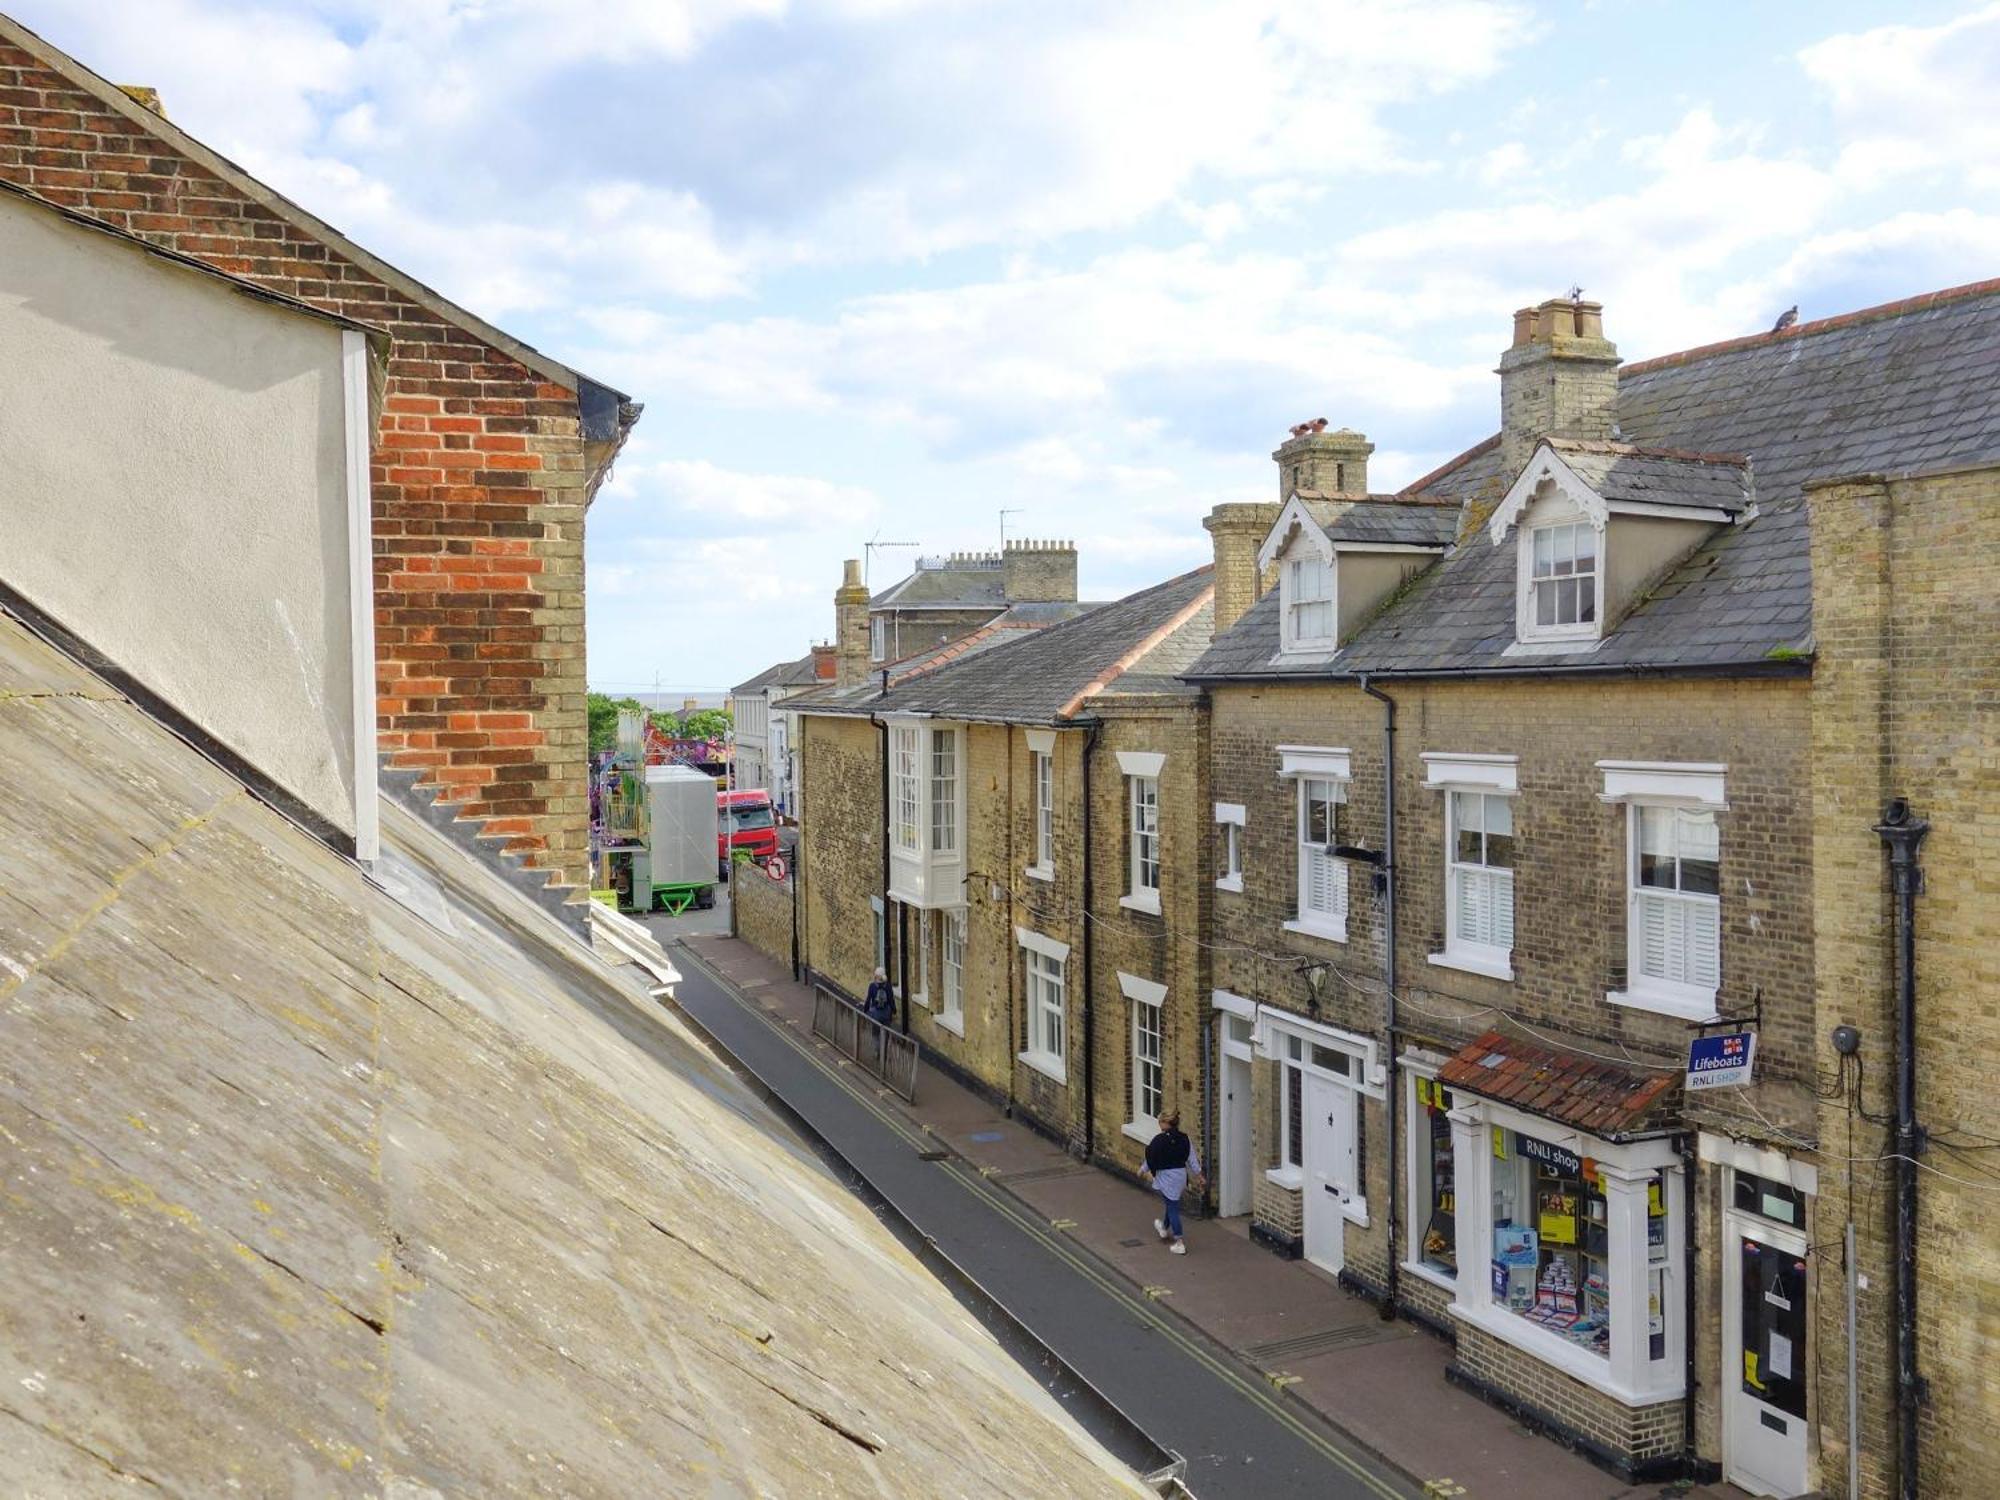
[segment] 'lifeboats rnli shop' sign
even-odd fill
[[[1747,1085],[1751,1080],[1756,1034],[1748,1031],[1694,1038],[1691,1042],[1684,1087],[1689,1091]]]

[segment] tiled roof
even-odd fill
[[[2000,281],[1628,367],[1621,375],[1616,422],[1634,447],[1747,457],[1753,479],[1756,518],[1722,529],[1650,590],[1593,650],[1522,660],[1504,655],[1514,641],[1515,565],[1511,551],[1481,533],[1456,546],[1350,640],[1315,676],[1504,670],[1759,669],[1812,648],[1810,568],[1802,487],[1810,478],[2000,461]],[[1267,595],[1221,636],[1190,675],[1199,680],[1290,675],[1299,669],[1277,664],[1277,600]],[[1488,439],[1412,487],[1411,494],[1442,498],[1498,497],[1514,476],[1500,472],[1498,439]],[[1674,483],[1691,483],[1699,459],[1670,462]],[[1727,465],[1710,465],[1704,494],[1726,484]]]
[[[1662,1132],[1669,1128],[1679,1107],[1680,1074],[1660,1071],[1643,1071],[1507,1036],[1490,1030],[1458,1052],[1439,1069],[1438,1081],[1609,1140]]]
[[[1552,440],[1549,444],[1596,495],[1607,501],[1679,505],[1741,513],[1751,504],[1749,462],[1738,455],[1703,454],[1622,444]]]
[[[948,717],[1037,724],[1055,722],[1074,711],[1079,697],[1106,690],[1137,668],[1163,679],[1201,650],[1209,635],[1203,623],[1212,594],[1210,567],[1205,566],[1060,624],[1020,634],[1017,638],[891,683],[887,694],[876,693],[874,682],[840,692],[793,700],[787,705],[802,712],[848,714],[914,713]]]
[[[794,680],[786,675],[802,665],[797,661],[789,661],[775,664],[729,690],[732,695],[741,696]],[[812,658],[809,652],[802,660],[805,670],[805,676],[795,680],[804,681],[811,680]]]

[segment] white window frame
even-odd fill
[[[963,990],[964,956],[967,924],[965,908],[943,909],[940,938],[940,1004],[936,1017],[936,1024],[964,1038]]]
[[[1281,562],[1280,585],[1281,653],[1327,655],[1338,647],[1337,565],[1335,556],[1321,553],[1317,547],[1301,542],[1289,549]],[[1298,630],[1298,614],[1307,607],[1326,609],[1326,628],[1324,633],[1305,635]],[[1301,597],[1299,592],[1304,569],[1309,565],[1324,572],[1325,588],[1323,596]]]
[[[1605,779],[1602,800],[1624,808],[1627,988],[1607,993],[1606,1002],[1697,1022],[1717,1020],[1723,943],[1721,881],[1715,897],[1665,892],[1639,884],[1640,809],[1649,807],[1703,811],[1716,816],[1718,863],[1722,830],[1720,814],[1726,811],[1726,765],[1720,764],[1608,761],[1596,762]],[[1662,898],[1688,903],[1713,903],[1717,958],[1717,984],[1711,986],[1660,979],[1644,975],[1642,901]]]
[[[1434,1084],[1442,1058],[1406,1054],[1398,1060],[1403,1079],[1402,1098],[1404,1126],[1406,1189],[1403,1201],[1406,1207],[1403,1269],[1449,1291],[1456,1291],[1457,1278],[1424,1261],[1421,1241],[1428,1224],[1419,1224],[1412,1209],[1424,1196],[1430,1171],[1428,1133],[1419,1139],[1418,1125],[1423,1117],[1417,1094],[1419,1079]],[[1454,1196],[1459,1193],[1454,1132]]]
[[[1121,774],[1127,779],[1127,891],[1118,899],[1121,907],[1158,916],[1161,911],[1160,875],[1162,846],[1159,783],[1166,756],[1160,752],[1120,751],[1116,756]],[[1143,797],[1148,783],[1151,791],[1151,825],[1149,834],[1142,824]],[[1154,884],[1144,885],[1146,845],[1150,839]]]
[[[926,908],[918,908],[916,912],[916,985],[908,997],[913,1004],[929,1009],[931,1005],[929,993],[930,977],[930,963],[931,911]]]
[[[1062,1085],[1067,1083],[1066,1051],[1069,1034],[1067,1007],[1067,962],[1070,946],[1017,925],[1015,932],[1018,945],[1023,949],[1024,1007],[1028,1023],[1028,1047],[1018,1054],[1018,1060]]]
[[[1304,1183],[1302,1162],[1289,1161],[1291,1116],[1289,1072],[1296,1069],[1300,1076],[1302,1106],[1306,1076],[1318,1077],[1353,1092],[1357,1119],[1363,1097],[1387,1101],[1385,1069],[1378,1059],[1378,1047],[1372,1038],[1343,1031],[1270,1006],[1259,1006],[1252,1042],[1257,1056],[1278,1061],[1278,1165],[1265,1170],[1265,1178],[1278,1186],[1298,1191]],[[1357,1193],[1342,1205],[1342,1217],[1364,1228],[1370,1223],[1366,1193]],[[1347,1059],[1344,1070],[1325,1067],[1315,1061],[1315,1049],[1337,1053]],[[1357,1152],[1357,1163],[1365,1180],[1365,1163]]]
[[[1429,956],[1432,963],[1508,981],[1514,978],[1511,940],[1504,945],[1468,939],[1461,934],[1459,872],[1466,871],[1496,889],[1504,887],[1508,908],[1508,928],[1511,936],[1514,921],[1515,869],[1464,864],[1458,859],[1459,797],[1489,798],[1512,811],[1507,794],[1482,788],[1452,787],[1444,791],[1445,948]],[[1508,836],[1518,843],[1518,835],[1510,832]]]
[[[1577,514],[1537,520],[1521,529],[1522,594],[1520,601],[1520,639],[1528,641],[1595,640],[1601,632],[1605,573],[1603,553],[1606,529],[1593,524],[1588,516]],[[1580,531],[1591,535],[1593,564],[1590,574],[1590,619],[1542,623],[1537,619],[1539,591],[1545,586],[1556,586],[1566,578],[1579,580],[1587,575],[1579,573],[1541,575],[1536,566],[1537,539],[1546,535],[1554,542],[1558,532],[1569,533],[1573,549],[1575,533]]]
[[[925,809],[923,786],[924,727],[917,723],[892,723],[889,728],[891,765],[891,837],[895,848],[904,854],[921,855],[925,852]]]
[[[1159,1108],[1149,1113],[1142,1108],[1144,1067],[1150,1062],[1157,1075],[1155,1087],[1160,1108],[1164,1108],[1167,1095],[1164,1032],[1166,985],[1120,971],[1118,975],[1120,986],[1130,1008],[1128,1063],[1131,1069],[1132,1115],[1122,1126],[1122,1133],[1147,1144],[1158,1131]],[[1155,1055],[1148,1059],[1144,1054],[1144,1022],[1150,1014]]]
[[[955,857],[960,848],[959,788],[962,777],[961,744],[957,727],[932,725],[928,736],[929,770],[928,826],[929,838],[926,852],[932,856]]]
[[[1487,523],[1492,544],[1501,545],[1512,530],[1516,552],[1516,646],[1509,651],[1542,646],[1554,651],[1590,649],[1603,638],[1609,507],[1546,443],[1537,450]],[[1573,523],[1587,524],[1595,531],[1595,565],[1592,621],[1552,626],[1535,625],[1533,601],[1533,533],[1546,526]]]
[[[1025,874],[1038,880],[1051,881],[1054,875],[1053,846],[1054,793],[1053,788],[1053,731],[1026,731],[1031,758],[1030,767],[1032,798],[1034,861],[1025,869]]]
[[[1240,804],[1216,802],[1214,806],[1214,819],[1219,831],[1221,873],[1215,881],[1216,889],[1239,893],[1244,890],[1242,857],[1244,832],[1247,824],[1246,808]]]
[[[1683,1165],[1669,1138],[1622,1144],[1609,1142],[1462,1090],[1454,1090],[1453,1122],[1459,1277],[1450,1313],[1632,1408],[1685,1396],[1685,1216],[1690,1209]],[[1606,1181],[1611,1256],[1624,1271],[1610,1289],[1612,1337],[1607,1355],[1587,1350],[1493,1302],[1491,1285],[1493,1167],[1492,1132],[1522,1133],[1594,1160]],[[1645,1179],[1658,1170],[1667,1212],[1665,1256],[1655,1262],[1648,1253]],[[1665,1340],[1662,1358],[1653,1361],[1646,1353],[1649,1282],[1655,1268],[1661,1272]]]
[[[1306,838],[1309,807],[1312,787],[1325,786],[1330,790],[1328,801],[1334,809],[1346,802],[1347,781],[1329,776],[1302,776],[1295,778],[1295,806],[1294,835],[1297,854],[1296,865],[1295,916],[1284,923],[1284,930],[1343,943],[1347,942],[1348,872],[1344,861]],[[1324,860],[1337,899],[1337,910],[1325,911],[1308,906],[1306,898],[1312,878],[1313,861]],[[1337,810],[1330,815],[1337,830]]]
[[[885,617],[877,615],[870,618],[870,660],[879,662],[887,659],[887,621]]]

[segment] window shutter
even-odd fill
[[[1664,980],[1680,979],[1675,960],[1682,946],[1676,939],[1673,902],[1650,891],[1638,895],[1636,917],[1640,925],[1640,966],[1643,976]]]
[[[1719,982],[1719,906],[1712,902],[1703,902],[1690,908],[1687,913],[1687,982],[1707,988],[1715,988]]]
[[[1460,866],[1455,872],[1457,905],[1456,910],[1458,930],[1456,936],[1463,942],[1479,944],[1490,943],[1489,916],[1486,910],[1486,880],[1477,872]]]
[[[1513,878],[1509,875],[1495,873],[1487,878],[1491,883],[1490,903],[1491,913],[1490,927],[1492,934],[1490,940],[1494,946],[1511,950],[1514,937],[1513,908]]]

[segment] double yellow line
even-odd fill
[[[1146,1300],[1134,1296],[1129,1284],[1053,1230],[1049,1222],[1032,1214],[1019,1199],[989,1183],[986,1175],[955,1153],[936,1162],[1022,1231],[1228,1386],[1383,1500],[1409,1500],[1421,1491],[1395,1487],[1303,1421],[1273,1394],[1275,1386],[1248,1377],[1233,1363],[1220,1359],[1206,1343],[1193,1338],[1179,1321],[1161,1316]],[[936,1138],[913,1129],[906,1120],[884,1109],[874,1095],[855,1086],[842,1071],[827,1064],[810,1042],[749,1001],[738,988],[685,944],[681,952],[738,1003],[740,1008],[763,1023],[890,1130],[921,1152]]]

